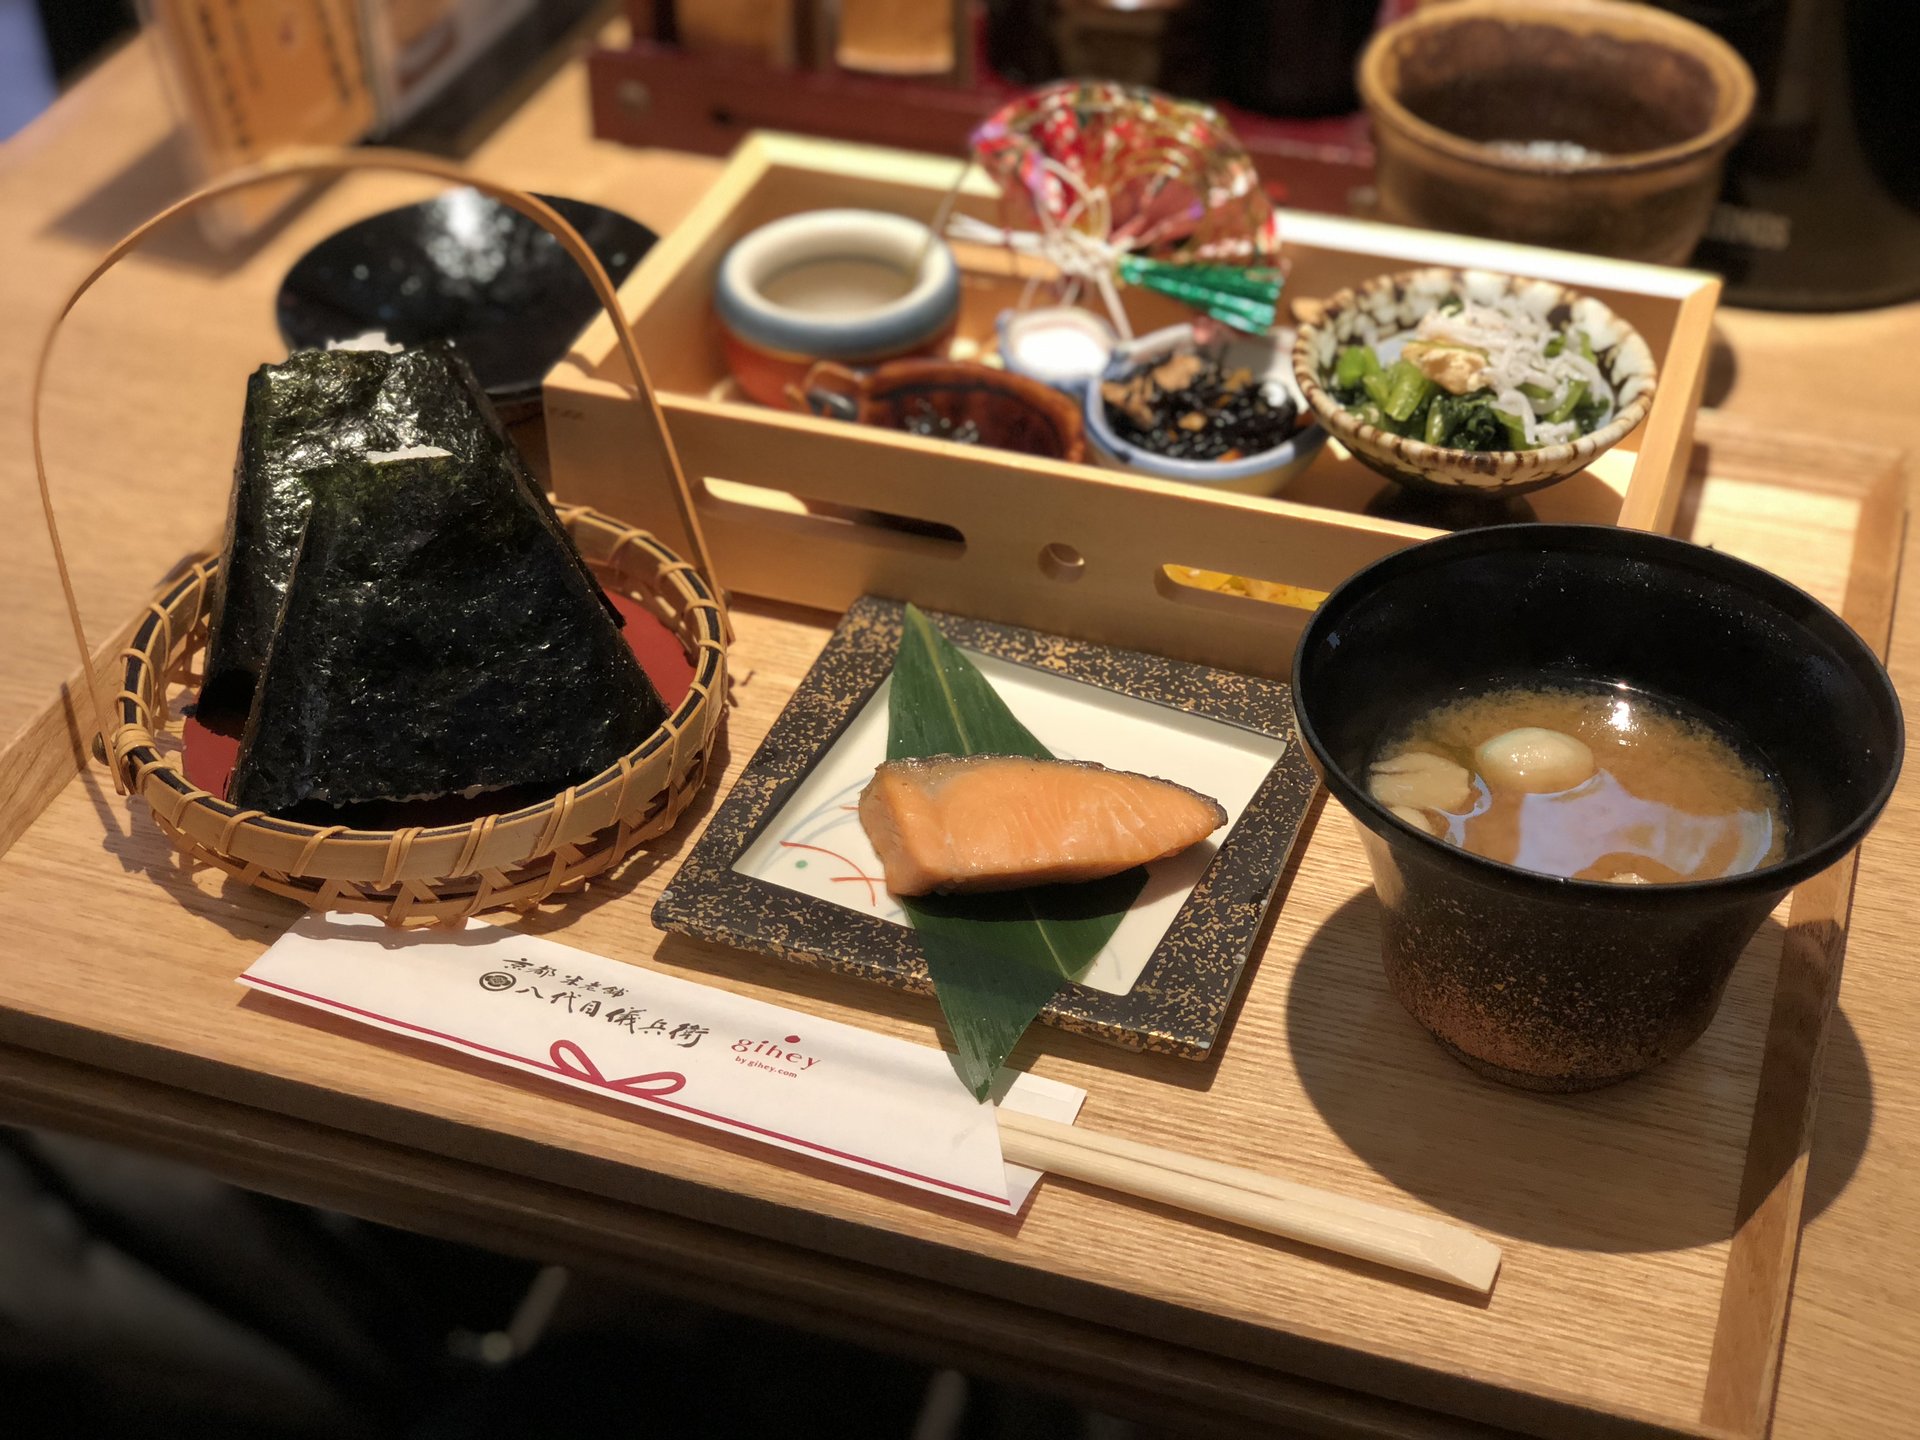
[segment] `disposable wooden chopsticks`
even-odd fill
[[[1501,1260],[1501,1249],[1466,1228],[1289,1182],[1247,1169],[1029,1116],[1002,1107],[997,1113],[1005,1160],[1194,1213],[1233,1222],[1296,1241],[1487,1294],[1491,1291]]]

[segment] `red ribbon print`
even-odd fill
[[[552,1043],[549,1054],[555,1069],[564,1076],[630,1095],[659,1097],[675,1093],[686,1086],[685,1076],[676,1072],[654,1072],[617,1079],[609,1079],[579,1045],[563,1038]]]

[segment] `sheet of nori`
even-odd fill
[[[308,513],[226,797],[242,807],[280,813],[305,800],[341,804],[380,799],[409,799],[531,783],[556,790],[592,776],[649,736],[665,720],[665,707],[602,603],[603,597],[550,513],[506,458],[492,453],[380,463],[348,458],[304,473]]]
[[[463,461],[505,463],[540,514],[545,529],[565,542],[564,530],[541,489],[526,471],[469,369],[449,345],[397,352],[343,350],[296,352],[281,364],[262,366],[249,380],[219,582],[214,596],[202,703],[213,709],[245,707],[260,676],[306,521],[309,474],[367,454],[436,445]],[[591,574],[565,541],[583,578],[593,585]],[[601,594],[610,617],[619,617]]]

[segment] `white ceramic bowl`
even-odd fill
[[[715,304],[724,325],[737,337],[760,350],[844,361],[878,359],[915,349],[948,328],[958,314],[959,275],[950,249],[917,220],[883,212],[849,209],[804,212],[771,222],[736,242],[724,257],[715,280]],[[768,283],[800,266],[828,260],[869,260],[912,275],[912,285],[902,296],[879,305],[837,312],[802,309],[779,303],[765,294]]]
[[[1001,361],[1007,370],[1034,379],[1076,396],[1105,372],[1119,343],[1111,324],[1096,314],[1074,306],[1050,306],[1029,310],[1003,310],[997,318],[998,348]]]

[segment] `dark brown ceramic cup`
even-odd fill
[[[1679,1054],[1705,1030],[1747,941],[1790,888],[1844,857],[1868,831],[1891,793],[1903,749],[1902,715],[1891,681],[1870,648],[1834,613],[1780,578],[1719,552],[1643,532],[1601,526],[1513,525],[1462,532],[1401,551],[1349,577],[1314,613],[1295,657],[1294,700],[1300,731],[1333,794],[1360,824],[1379,897],[1385,970],[1394,996],[1456,1056],[1488,1077],[1536,1090],[1575,1091],[1619,1081]],[[1617,682],[1716,719],[1773,771],[1787,798],[1791,838],[1783,861],[1739,876],[1675,884],[1621,885],[1558,878],[1477,856],[1402,822],[1367,794],[1363,779],[1380,743],[1428,707],[1467,691],[1559,680]]]
[[[1708,30],[1650,5],[1603,0],[1457,0],[1423,9],[1376,34],[1357,67],[1359,90],[1372,121],[1381,219],[1399,223],[1659,263],[1683,264],[1701,237],[1718,194],[1724,158],[1750,117],[1755,93],[1754,77],[1736,50]]]

